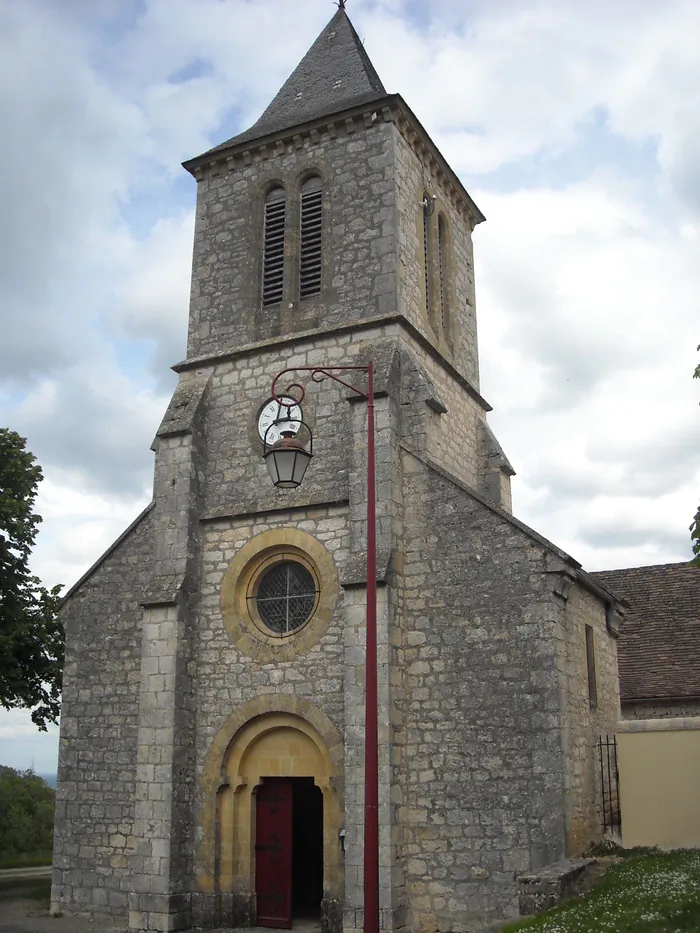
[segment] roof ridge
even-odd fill
[[[594,571],[589,572],[593,574],[620,573],[627,573],[639,571],[647,571],[656,569],[673,568],[679,568],[684,567],[691,568],[697,566],[691,558],[690,560],[658,564],[644,565],[632,567],[611,569]]]

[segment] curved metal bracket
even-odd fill
[[[329,378],[361,396],[366,399],[370,398],[368,390],[354,385],[339,377],[336,373],[341,372],[356,371],[370,374],[371,364],[363,365],[337,366],[322,366],[294,367],[284,370],[277,374],[273,380],[271,394],[281,407],[292,408],[281,400],[286,397],[295,399],[295,404],[301,405],[305,397],[306,392],[304,387],[298,383],[291,383],[281,394],[277,390],[277,385],[279,380],[288,373],[299,372],[310,372],[312,381],[319,383],[325,379]]]

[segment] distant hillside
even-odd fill
[[[57,782],[57,774],[39,774],[38,776],[42,778],[51,788],[55,789]]]
[[[29,770],[21,772],[6,766],[0,766],[0,867],[17,867],[29,864],[50,864],[53,836],[54,808],[55,792],[42,777]]]

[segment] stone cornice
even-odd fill
[[[397,99],[396,115],[394,121],[399,131],[426,168],[426,175],[432,179],[455,207],[469,218],[472,230],[478,224],[487,219],[477,206],[458,177],[414,113],[400,95],[394,95]]]
[[[330,499],[323,497],[311,498],[301,504],[280,506],[236,509],[217,509],[208,511],[199,518],[200,522],[225,522],[249,520],[263,516],[275,516],[287,513],[296,513],[323,508],[332,509],[346,509],[350,501],[346,498]]]
[[[393,123],[425,166],[427,176],[433,179],[453,204],[468,217],[472,228],[486,219],[416,116],[400,95],[396,94],[320,117],[299,125],[238,143],[219,151],[211,151],[181,164],[198,182],[204,178],[231,173],[243,167],[285,154],[289,150],[301,150],[307,140],[314,144],[326,138],[351,135],[378,122]]]
[[[480,406],[486,412],[493,411],[492,407],[471,384],[440,352],[417,328],[401,314],[368,318],[361,321],[335,327],[312,329],[261,342],[252,343],[238,349],[186,359],[171,367],[177,374],[244,358],[289,345],[334,335],[360,332],[390,325],[396,324],[421,346]]]

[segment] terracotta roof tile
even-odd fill
[[[700,567],[692,563],[676,563],[593,573],[589,575],[615,594],[629,602],[618,644],[621,700],[700,697]]]

